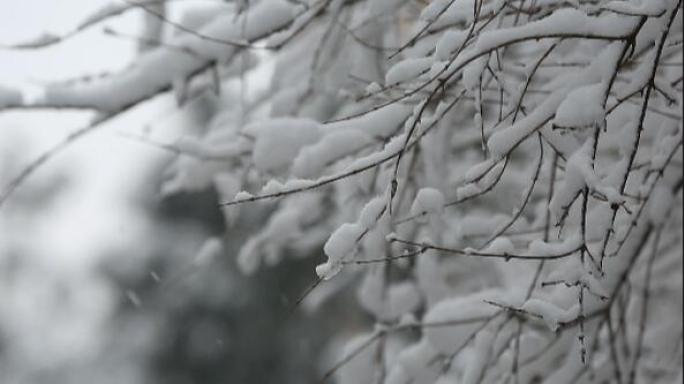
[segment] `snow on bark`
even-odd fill
[[[233,58],[240,45],[265,37],[269,33],[285,27],[292,21],[296,7],[285,0],[273,0],[266,2],[260,2],[249,8],[248,12],[235,19],[235,15],[229,13],[220,15],[199,31],[202,35],[209,36],[216,40],[235,41],[241,43],[233,46],[218,42],[208,41],[193,35],[180,37],[172,44],[184,47],[199,54],[201,58],[164,47],[160,47],[144,55],[128,70],[112,76],[83,83],[63,85],[53,85],[46,88],[43,98],[35,102],[39,104],[91,108],[105,112],[115,112],[157,93],[171,86],[176,79],[187,77],[207,68],[214,61],[225,62]],[[244,18],[251,20],[244,31],[240,27]]]

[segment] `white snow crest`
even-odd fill
[[[444,195],[438,190],[434,188],[423,188],[418,191],[411,207],[411,215],[416,217],[431,216],[438,216],[443,212],[445,201]]]
[[[416,78],[421,74],[429,71],[434,61],[431,57],[426,57],[422,58],[410,58],[397,63],[388,70],[385,79],[386,85],[395,85]]]
[[[324,251],[328,258],[327,262],[316,267],[316,271],[319,276],[324,279],[330,279],[340,271],[342,267],[342,261],[353,253],[364,231],[364,227],[356,223],[344,223],[331,234],[324,246]]]
[[[579,312],[579,305],[576,305],[566,310],[548,301],[534,298],[525,302],[521,309],[541,317],[551,331],[556,331],[560,325],[561,322],[566,322],[574,320],[577,316]]]
[[[554,123],[557,126],[567,128],[576,128],[594,126],[603,126],[605,118],[605,111],[602,107],[603,89],[604,88],[602,83],[584,86],[574,89],[559,106],[556,112]]]

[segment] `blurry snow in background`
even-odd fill
[[[351,312],[340,307],[319,316],[296,315],[283,318],[295,298],[312,279],[314,261],[300,261],[262,271],[248,278],[237,273],[234,257],[248,229],[232,228],[225,238],[221,257],[213,257],[209,266],[193,261],[207,236],[225,232],[221,212],[216,209],[216,196],[212,191],[164,198],[160,195],[161,171],[173,157],[170,153],[130,137],[143,135],[158,143],[172,143],[185,134],[197,134],[214,102],[230,104],[241,91],[249,98],[267,85],[274,66],[267,61],[243,78],[225,83],[221,99],[195,98],[179,111],[171,94],[156,98],[104,125],[68,146],[27,179],[0,209],[0,384],[156,383],[271,382],[308,382],[315,374],[317,359],[328,338],[320,335],[334,324],[329,318],[349,317]],[[130,11],[88,29],[63,42],[36,50],[0,50],[0,84],[21,88],[29,98],[44,84],[123,70],[136,59],[137,41],[102,33],[106,27],[128,36],[140,35],[143,25],[143,12]],[[90,113],[61,110],[20,110],[0,113],[0,183],[5,184],[28,163],[84,125],[94,116]],[[12,45],[48,34],[63,35],[110,0],[24,0],[0,3],[0,46]],[[174,1],[167,14],[173,20],[191,19],[211,12],[186,12],[204,7],[230,7],[215,0]],[[261,226],[259,214],[240,218],[245,226]]]
[[[95,265],[105,252],[136,255],[126,251],[138,246],[146,225],[145,217],[131,206],[130,195],[145,175],[144,170],[160,153],[120,136],[120,131],[139,132],[151,107],[146,111],[108,125],[59,154],[25,184],[0,212],[0,373],[0,383],[62,382],[52,374],[58,367],[75,376],[77,366],[85,367],[102,352],[101,335],[120,293],[95,274]],[[23,87],[29,94],[35,84],[73,78],[83,74],[96,74],[124,68],[135,56],[135,43],[108,37],[97,26],[64,43],[33,51],[0,51],[0,83]],[[60,111],[21,111],[0,114],[0,179],[6,180],[17,173],[31,159],[86,123],[91,114]],[[60,34],[71,29],[84,17],[104,4],[106,0],[23,0],[2,2],[0,8],[0,44],[10,44],[33,38],[44,32]],[[119,30],[133,33],[141,27],[140,15],[129,13],[110,22]],[[134,374],[118,367],[109,379],[113,382],[135,383]],[[90,382],[103,382],[106,372],[89,375]],[[75,378],[62,377],[63,382],[77,382]]]

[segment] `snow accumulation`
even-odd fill
[[[611,10],[618,13],[630,15],[637,15],[660,16],[667,10],[667,3],[663,0],[650,0],[646,1],[642,1],[637,5],[634,4],[627,1],[611,1],[601,6],[602,9]]]
[[[373,314],[376,318],[387,321],[392,321],[398,319],[403,315],[410,313],[415,310],[422,300],[420,294],[414,283],[407,281],[398,283],[390,284],[385,293],[385,288],[386,284],[382,270],[377,270],[366,274],[358,292],[358,299],[363,308],[369,313]]]
[[[395,103],[351,119],[338,121],[325,125],[324,129],[332,132],[336,132],[344,130],[352,130],[364,132],[372,137],[387,138],[396,133],[403,125],[406,120],[411,114],[413,109],[411,105],[399,103]]]
[[[501,236],[497,238],[486,248],[480,251],[484,253],[501,254],[511,254],[515,251],[515,246],[509,238]]]
[[[372,229],[376,224],[383,214],[386,208],[387,200],[385,196],[377,196],[370,200],[363,208],[360,213],[358,222],[365,228]]]
[[[366,94],[374,94],[381,91],[382,89],[382,87],[376,82],[371,82],[365,89]]]
[[[469,168],[465,175],[464,180],[467,183],[471,183],[481,178],[496,164],[496,160],[492,159],[488,159],[484,161],[476,164]]]
[[[302,189],[307,188],[315,184],[315,181],[311,180],[303,179],[290,179],[283,183],[275,179],[271,179],[264,185],[261,191],[261,194],[266,195],[274,195],[285,192],[298,189]]]
[[[562,242],[546,242],[540,239],[535,239],[529,244],[528,249],[529,254],[533,256],[548,256],[564,254],[578,249],[582,244],[580,236],[576,234],[576,235],[566,237]]]
[[[549,301],[533,298],[525,302],[521,309],[540,316],[546,324],[550,330],[555,332],[558,328],[561,322],[567,322],[575,319],[579,313],[579,305],[574,306],[569,309],[564,309]]]
[[[355,249],[358,241],[364,231],[364,227],[356,223],[346,223],[338,227],[330,236],[324,246],[324,253],[328,256],[328,260],[325,264],[319,265],[316,269],[317,274],[322,278],[327,279],[331,278],[341,269],[342,263]]]
[[[185,78],[209,66],[212,61],[217,60],[223,62],[232,57],[237,51],[236,47],[228,46],[224,43],[212,42],[193,35],[183,35],[170,44],[186,47],[199,54],[202,58],[187,53],[162,47],[156,49],[141,57],[134,66],[116,75],[83,83],[63,85],[54,85],[46,88],[43,100],[38,100],[38,104],[92,107],[100,111],[115,112],[168,88],[179,78]],[[242,42],[255,40],[265,36],[271,31],[281,29],[290,23],[298,7],[284,0],[271,0],[257,3],[235,21],[235,15],[228,13],[220,15],[198,32],[218,40]],[[248,18],[250,23],[241,23],[241,18]],[[247,25],[243,32],[242,25]]]
[[[276,118],[250,124],[244,129],[245,133],[256,136],[256,142],[254,146],[253,155],[254,164],[261,172],[276,172],[286,167],[295,159],[302,148],[319,140],[321,136],[321,131],[318,123],[313,120],[301,118]]]
[[[297,177],[315,177],[320,176],[327,167],[333,162],[354,153],[373,142],[372,137],[366,132],[359,130],[341,130],[328,133],[316,143],[303,147],[294,160],[292,168],[292,174]]]
[[[439,216],[444,210],[445,199],[443,194],[438,190],[434,188],[421,188],[416,195],[410,210],[412,216]]]
[[[472,20],[474,4],[474,0],[464,0],[460,1],[444,0],[431,1],[428,6],[424,8],[420,15],[420,20],[433,23],[432,28],[439,28],[445,25],[461,23],[462,22]]]
[[[634,28],[636,21],[632,18],[626,18],[616,15],[607,15],[599,18],[590,16],[579,10],[571,8],[563,8],[538,21],[531,22],[521,26],[500,29],[483,33],[477,41],[477,46],[483,51],[489,50],[506,42],[527,39],[535,36],[560,37],[567,35],[576,35],[578,30],[587,36],[621,37],[627,35]]]
[[[524,118],[519,120],[511,126],[505,129],[497,131],[491,135],[487,142],[487,146],[492,156],[499,159],[508,153],[522,140],[544,124],[553,116],[556,110],[566,96],[566,90],[560,90],[552,93],[542,104],[537,106],[534,110]]]
[[[446,327],[426,327],[425,336],[432,346],[442,354],[449,355],[465,343],[472,332],[480,326],[480,321],[469,322],[469,320],[485,318],[494,315],[499,308],[489,305],[484,305],[483,300],[487,299],[495,301],[503,294],[498,290],[485,290],[465,296],[452,298],[441,301],[431,308],[426,314],[423,321],[426,324],[434,324],[454,322],[464,322],[458,326]]]
[[[436,46],[435,51],[435,58],[438,60],[447,60],[458,48],[462,46],[468,34],[464,31],[450,30],[444,33],[440,38]]]
[[[466,88],[472,92],[478,88],[480,80],[479,80],[483,73],[489,60],[489,55],[482,55],[465,66],[463,73],[463,81]]]
[[[373,250],[377,246],[385,243],[385,236],[386,232],[383,232],[387,223],[386,206],[388,199],[388,193],[370,199],[361,210],[357,222],[343,224],[334,231],[330,236],[326,242],[323,249],[328,259],[326,263],[318,266],[316,270],[320,278],[327,279],[331,278],[341,270],[343,261],[348,261],[355,251],[360,242],[364,239],[364,246]],[[382,227],[383,231],[371,231],[378,227]]]
[[[238,201],[251,199],[254,195],[246,191],[240,191],[235,195],[234,199]]]
[[[550,206],[551,211],[556,218],[562,217],[563,211],[568,208],[585,186],[589,187],[592,191],[596,191],[602,194],[610,203],[621,203],[625,200],[614,187],[607,184],[596,174],[591,164],[592,148],[591,140],[589,140],[569,158],[567,162],[565,176],[562,188],[553,196]]]
[[[385,78],[385,81],[388,86],[399,84],[415,78],[421,74],[427,72],[431,67],[433,63],[433,59],[429,56],[424,58],[412,58],[406,59],[392,66],[388,71]]]
[[[288,248],[295,240],[301,236],[301,231],[302,212],[293,207],[289,207],[279,211],[270,217],[263,230],[255,236],[251,237],[241,249],[237,257],[237,264],[241,271],[246,274],[251,274],[255,272],[263,261],[268,265],[274,265],[280,261],[284,250]]]
[[[474,346],[472,353],[469,357],[464,374],[462,383],[467,384],[475,384],[480,382],[483,373],[486,367],[492,352],[492,346],[496,338],[494,331],[484,330],[475,335]]]
[[[568,94],[564,101],[560,105],[557,110],[555,115],[554,124],[558,126],[567,128],[576,127],[602,126],[605,118],[605,112],[602,107],[603,91],[603,84],[595,84],[577,88]]]
[[[506,162],[501,161],[497,163],[491,160],[487,160],[477,164],[468,170],[464,178],[466,184],[457,188],[456,193],[457,199],[461,201],[475,196],[484,192],[495,185],[502,173]]]

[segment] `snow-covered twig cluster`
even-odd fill
[[[80,108],[100,111],[101,117],[77,136],[159,94],[171,91],[215,92],[223,80],[240,74],[233,69],[236,58],[255,50],[265,51],[249,71],[276,62],[267,94],[244,101],[255,105],[236,115],[235,100],[224,99],[204,136],[182,140],[172,147],[180,153],[164,190],[165,194],[214,186],[224,198],[221,207],[230,221],[261,204],[272,209],[265,225],[246,242],[236,259],[246,274],[291,255],[324,254],[314,287],[301,302],[307,309],[343,288],[358,289],[358,303],[375,321],[374,329],[351,340],[325,378],[337,375],[340,383],[488,383],[673,382],[681,377],[682,331],[681,299],[682,295],[682,3],[674,0],[578,1],[534,0],[437,0],[432,2],[324,0],[299,1],[265,0],[237,4],[205,25],[144,53],[133,67],[105,78],[47,87],[42,98],[27,105],[10,90],[0,89],[0,108]],[[12,192],[50,153],[31,166],[4,191]],[[120,12],[135,5],[127,3],[107,12]]]

